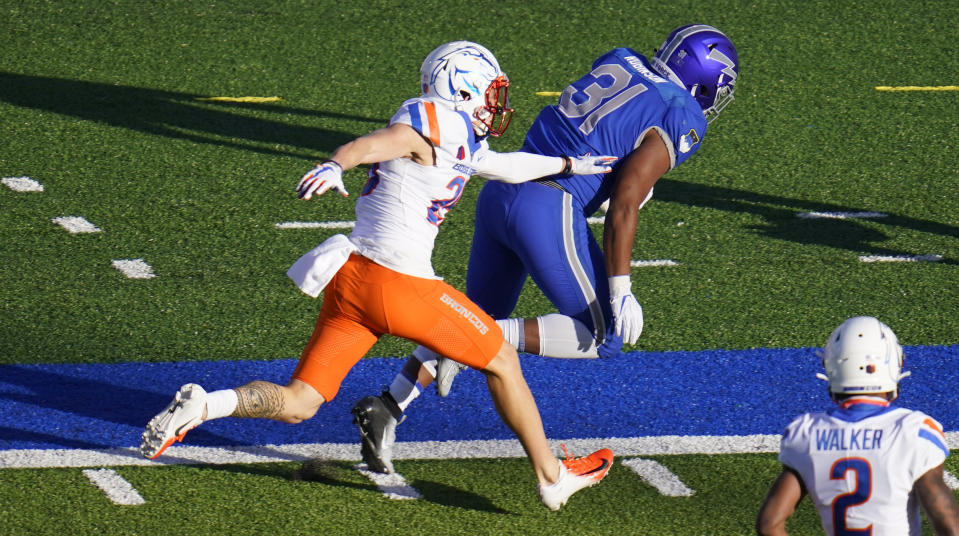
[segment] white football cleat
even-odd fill
[[[595,485],[606,476],[613,463],[613,452],[609,449],[601,449],[585,457],[574,458],[568,454],[564,445],[563,450],[567,457],[560,464],[559,477],[555,483],[548,485],[539,484],[538,490],[541,500],[550,510],[557,511],[567,502],[570,496],[582,489]]]
[[[459,372],[468,368],[468,366],[447,358],[441,356],[437,358],[435,383],[437,392],[441,397],[446,397],[449,393],[454,379]]]
[[[183,385],[175,395],[174,399],[162,412],[158,414],[147,424],[141,438],[140,452],[142,456],[151,459],[158,457],[165,449],[177,441],[181,441],[187,432],[203,422],[202,416],[206,408],[207,392],[200,386],[192,383]]]

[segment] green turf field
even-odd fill
[[[338,230],[278,230],[279,222],[352,220],[353,203],[332,195],[303,203],[293,193],[300,176],[341,143],[385,124],[403,99],[416,95],[421,58],[443,41],[469,39],[488,45],[510,77],[515,120],[494,150],[516,150],[539,109],[555,100],[535,93],[560,90],[588,69],[595,56],[620,45],[649,55],[673,27],[696,21],[716,25],[736,42],[742,67],[734,102],[712,126],[700,154],[659,181],[654,199],[640,214],[634,259],[675,259],[679,266],[634,269],[634,289],[646,313],[646,329],[634,351],[816,346],[846,317],[864,313],[882,318],[909,345],[959,344],[959,91],[877,91],[876,86],[956,86],[959,14],[949,2],[835,1],[784,2],[506,2],[470,5],[445,2],[173,1],[0,1],[0,177],[32,177],[45,190],[26,194],[0,185],[0,364],[296,358],[311,331],[319,303],[302,296],[284,275],[296,258]],[[142,507],[115,507],[72,468],[0,471],[0,534],[304,534],[749,534],[756,509],[778,468],[773,455],[658,457],[698,490],[693,498],[664,498],[622,470],[556,515],[539,506],[528,482],[509,478],[526,470],[523,460],[408,462],[403,471],[427,501],[388,501],[346,464],[332,467],[319,483],[292,480],[295,464],[117,469],[152,500]],[[477,184],[473,184],[443,226],[433,259],[437,272],[463,289]],[[117,259],[144,259],[157,277],[130,280],[110,264]],[[515,313],[521,316],[545,314],[552,306],[530,286]],[[82,216],[102,232],[71,235],[51,220],[63,216]],[[816,534],[819,522],[808,502],[790,527],[798,534]],[[861,219],[804,219],[808,212],[880,212],[886,217]],[[412,345],[385,337],[370,355],[403,356]],[[198,99],[222,96],[280,97],[272,102],[217,102]],[[345,175],[354,200],[365,179],[365,169]],[[938,262],[862,262],[862,257],[932,258]]]

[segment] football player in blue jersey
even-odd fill
[[[624,343],[634,344],[643,330],[643,311],[631,289],[630,262],[637,224],[637,211],[651,198],[656,180],[694,154],[702,144],[708,125],[732,100],[739,69],[738,53],[729,38],[711,25],[693,24],[672,31],[651,60],[629,48],[615,48],[595,60],[589,73],[567,86],[556,104],[544,108],[528,131],[522,150],[550,156],[598,154],[621,157],[610,175],[573,176],[567,172],[523,184],[485,183],[477,201],[475,228],[467,276],[466,294],[496,320],[508,341],[522,351],[550,357],[589,358],[616,356]],[[419,346],[384,394],[362,398],[351,411],[361,432],[363,460],[375,471],[392,473],[391,452],[396,426],[407,407],[435,377],[439,394],[445,396],[460,365]],[[531,319],[510,318],[527,277],[531,277],[559,312]],[[601,249],[589,228],[587,218],[608,201]]]

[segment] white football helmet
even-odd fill
[[[902,373],[903,352],[895,334],[889,327],[876,318],[865,316],[849,318],[835,329],[827,341],[822,355],[822,359],[826,374],[818,373],[817,377],[829,382],[829,391],[834,394],[882,393],[892,392],[894,397],[898,395],[899,380],[908,376],[909,372]]]
[[[480,135],[488,134],[495,137],[504,134],[514,110],[509,107],[508,92],[509,82],[492,53],[481,45],[467,41],[455,41],[439,46],[427,56],[420,69],[422,90],[425,96],[441,99],[448,102],[456,109],[467,113],[470,117],[479,121],[478,130]]]

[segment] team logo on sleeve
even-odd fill
[[[700,138],[695,129],[691,129],[687,134],[681,136],[680,139],[679,148],[680,152],[685,153],[689,152],[692,148],[695,145],[700,142]]]

